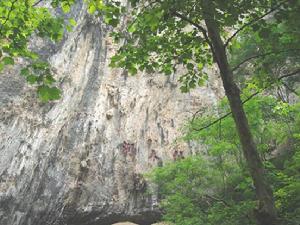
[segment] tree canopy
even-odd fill
[[[148,176],[157,184],[159,195],[163,197],[161,206],[164,211],[164,219],[175,224],[187,225],[194,224],[229,225],[236,225],[240,224],[251,225],[256,224],[253,213],[256,203],[255,192],[250,175],[243,157],[237,132],[234,131],[234,120],[230,117],[226,117],[219,123],[200,132],[195,131],[192,124],[187,125],[184,138],[186,140],[199,142],[205,146],[205,150],[195,156],[190,156],[184,159],[169,163],[162,167],[154,169]],[[283,102],[272,96],[257,95],[244,106],[247,113],[252,131],[267,172],[268,181],[272,184],[274,192],[275,202],[282,224],[295,225],[299,223],[299,188],[300,182],[299,171],[299,135],[299,104],[292,105]],[[201,127],[218,116],[207,113],[193,121]],[[227,111],[227,103],[225,99],[219,104],[219,110]],[[282,149],[277,154],[272,156],[274,149]]]
[[[127,69],[130,73],[135,74],[139,70],[150,72],[157,71],[169,75],[177,71],[179,65],[183,65],[185,69],[179,80],[182,84],[181,89],[184,93],[199,85],[203,85],[208,76],[206,68],[214,65],[218,67],[230,108],[235,124],[245,159],[255,187],[256,196],[259,202],[255,217],[259,224],[280,224],[278,218],[271,185],[267,180],[266,172],[253,137],[243,105],[244,103],[241,96],[241,88],[236,77],[235,70],[248,61],[246,58],[234,67],[231,65],[231,58],[236,59],[234,51],[242,52],[246,55],[246,50],[239,48],[241,43],[239,36],[246,31],[252,37],[255,46],[250,52],[266,56],[265,60],[271,58],[267,55],[275,54],[282,63],[289,61],[294,62],[293,53],[281,58],[280,53],[289,52],[286,46],[290,44],[293,52],[298,41],[299,25],[288,21],[297,19],[300,5],[299,1],[220,1],[216,0],[202,1],[179,1],[173,0],[159,1],[139,1],[131,0],[132,7],[129,11],[129,24],[124,31],[114,33],[115,40],[121,40],[125,43],[120,47],[118,53],[112,59],[111,65]],[[253,69],[248,69],[249,73],[255,74],[252,78],[257,80],[259,84],[253,85],[257,90],[253,94],[277,83],[282,79],[299,73],[299,63],[285,69],[293,72],[284,75],[273,70],[272,61],[268,63],[264,60],[261,65],[255,65]],[[289,36],[289,29],[293,33]]]

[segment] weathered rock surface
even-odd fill
[[[168,77],[155,74],[140,74],[134,77],[129,77],[120,70],[111,70],[108,66],[109,58],[114,52],[114,48],[107,34],[107,29],[100,21],[87,15],[80,4],[74,12],[79,24],[74,31],[66,36],[63,42],[57,45],[49,44],[37,40],[32,44],[41,51],[43,57],[48,58],[55,69],[63,94],[62,100],[49,104],[42,104],[38,102],[33,88],[27,86],[22,78],[17,74],[18,68],[7,69],[0,77],[0,225],[104,225],[124,221],[129,221],[140,224],[150,224],[157,221],[159,214],[155,195],[148,195],[146,182],[141,174],[166,160],[171,160],[174,147],[188,154],[192,149],[188,143],[177,142],[176,138],[180,135],[180,129],[185,120],[201,107],[206,107],[215,103],[220,94],[218,79],[212,78],[206,87],[200,88],[188,94],[180,94],[175,75]]]

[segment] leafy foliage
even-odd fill
[[[217,124],[199,133],[193,129],[195,125],[204,125],[215,116],[207,115],[196,119],[187,129],[185,139],[199,142],[207,147],[206,154],[202,153],[196,156],[192,156],[174,163],[170,163],[163,167],[155,169],[150,176],[157,185],[162,199],[161,206],[165,213],[164,220],[183,225],[198,224],[221,225],[255,224],[253,213],[256,204],[254,186],[245,166],[245,162],[241,155],[241,147],[234,128],[234,123],[231,117],[224,118],[221,124]],[[284,224],[296,225],[299,221],[299,187],[300,183],[299,168],[300,139],[298,138],[300,121],[300,105],[291,105],[281,108],[282,102],[270,97],[259,96],[244,107],[248,113],[252,131],[258,144],[260,153],[265,155],[264,163],[268,171],[268,178],[274,189],[277,207]],[[270,156],[280,149],[284,152],[272,157]],[[226,104],[222,101],[221,108],[226,110]]]
[[[38,85],[37,92],[39,97],[42,102],[46,102],[50,100],[56,100],[60,98],[60,90],[56,87],[52,87],[52,86],[55,82],[56,81],[51,74],[51,71],[48,63],[41,61],[34,61],[36,62],[32,63],[25,68],[24,67],[21,71],[21,75],[25,77],[27,81],[31,84],[36,84]]]
[[[125,68],[132,74],[136,74],[138,70],[145,70],[149,72],[157,71],[169,75],[180,69],[181,76],[179,80],[182,84],[181,89],[185,93],[199,85],[204,85],[208,77],[206,68],[214,64],[209,42],[201,29],[204,12],[201,1],[190,0],[186,1],[169,0],[163,1],[154,1],[130,0],[131,7],[126,7],[116,0],[103,1],[99,0],[83,0],[87,5],[88,12],[102,18],[109,26],[118,27],[121,18],[128,22],[124,29],[120,27],[111,33],[115,41],[123,43],[118,52],[111,60],[111,66]],[[241,43],[234,40],[230,43],[233,63],[251,53],[259,52],[259,54],[271,50],[281,49],[298,45],[299,24],[295,22],[298,17],[299,1],[273,1],[269,0],[233,1],[221,1],[217,0],[213,2],[216,9],[216,15],[214,15],[225,40],[229,36],[228,27],[238,29],[254,19],[258,18],[269,10],[280,5],[270,23],[264,19],[245,30],[250,34],[252,30],[257,31],[257,36],[246,37],[244,47],[247,46],[248,51],[243,51],[242,56],[239,50]],[[62,39],[64,26],[69,32],[76,23],[74,19],[67,21],[50,14],[49,9],[40,5],[40,1],[28,0],[23,1],[13,0],[1,1],[0,8],[1,15],[0,22],[1,27],[0,38],[0,70],[6,65],[13,65],[15,57],[24,57],[33,61],[39,57],[28,49],[27,44],[30,37],[34,34],[56,41]],[[52,0],[50,5],[54,8],[61,8],[64,13],[69,13],[76,0]],[[263,77],[266,73],[266,62],[262,62],[263,66],[260,72]],[[179,66],[184,65],[184,70]],[[272,64],[267,67],[272,69]]]
[[[211,44],[206,35],[203,25],[203,15],[207,13],[203,7],[203,1],[178,1],[174,0],[158,1],[149,1],[131,0],[132,8],[128,10],[128,15],[129,25],[123,30],[113,33],[114,40],[123,43],[117,54],[112,58],[111,66],[125,68],[132,74],[136,74],[138,70],[150,72],[158,71],[167,75],[174,73],[180,68],[181,76],[179,80],[182,84],[181,89],[183,92],[187,92],[198,85],[203,85],[208,77],[206,72],[206,68],[212,66],[214,60],[211,51]],[[214,17],[223,35],[225,41],[231,33],[227,31],[231,29],[237,30],[244,28],[244,32],[249,34],[252,40],[254,37],[256,43],[246,45],[236,38],[228,39],[229,51],[232,56],[232,64],[238,64],[238,60],[245,59],[255,53],[260,54],[267,52],[297,46],[299,25],[294,22],[298,17],[299,6],[299,1],[270,1],[266,0],[262,1],[213,1],[216,13]],[[276,12],[273,19],[260,19],[272,9]],[[292,30],[285,24],[294,24]],[[250,37],[244,35],[246,43]],[[240,51],[241,47],[247,47],[245,51]],[[260,21],[257,23],[251,23],[256,20]],[[291,30],[295,34],[289,35]],[[257,35],[251,35],[255,31]],[[185,68],[183,71],[181,65]]]
[[[0,21],[0,25],[1,29],[0,34],[0,70],[4,68],[5,65],[14,65],[15,60],[18,58],[25,58],[28,62],[28,66],[21,70],[21,75],[23,75],[30,84],[35,84],[37,87],[38,94],[41,100],[45,102],[58,99],[60,96],[60,91],[55,85],[55,80],[52,74],[48,63],[40,61],[38,54],[29,49],[28,44],[30,39],[34,34],[44,38],[48,38],[53,41],[60,41],[63,35],[64,20],[58,17],[54,17],[46,7],[35,7],[36,2],[32,0],[26,0],[22,1],[14,0],[0,1],[0,12],[1,16]]]
[[[299,59],[300,47],[299,36],[300,28],[299,23],[295,22],[299,20],[300,1],[290,1],[288,5],[283,6],[285,10],[279,10],[274,13],[272,17],[268,17],[267,19],[254,24],[245,29],[242,35],[239,35],[239,38],[233,41],[230,47],[231,64],[237,74],[240,75],[236,77],[242,85],[251,77],[257,88],[263,88],[275,80],[283,74],[291,71],[299,69],[300,63]],[[282,81],[278,82],[279,86],[283,84],[291,89],[294,87],[294,82],[298,79],[290,79],[287,81]]]
[[[38,94],[40,100],[44,102],[60,99],[60,90],[56,87],[56,83],[48,63],[40,60],[38,54],[29,49],[28,44],[30,39],[35,35],[48,39],[55,42],[62,40],[65,29],[69,31],[76,25],[76,21],[72,17],[68,20],[56,15],[50,13],[51,7],[44,7],[43,1],[33,0],[6,0],[0,2],[0,73],[5,66],[14,65],[17,58],[25,58],[29,65],[23,69],[21,74],[25,77],[28,83],[36,86]],[[116,1],[112,1],[105,4],[100,0],[83,0],[88,6],[88,12],[99,16],[103,16],[106,23],[115,27],[119,22],[119,17],[121,13],[120,2]],[[73,4],[75,4],[76,0],[52,0],[51,3],[52,8],[55,9],[60,8],[63,13],[69,13]]]

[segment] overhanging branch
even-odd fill
[[[260,93],[269,88],[277,82],[282,80],[282,79],[290,77],[298,74],[299,72],[300,74],[300,68],[295,71],[281,76],[276,79],[277,80],[273,82],[269,85],[261,90],[254,93],[247,98],[243,101],[242,100],[242,104],[244,104]],[[204,126],[198,129],[197,128],[193,128],[193,130],[201,132],[199,131],[201,131],[208,128],[213,125],[219,122],[227,117],[232,114],[232,111],[230,111],[207,125]]]
[[[193,128],[193,130],[197,131],[201,131],[208,128],[213,125],[219,122],[227,117],[233,113],[231,111],[227,113],[215,120],[207,125],[202,127],[198,129],[197,128]],[[243,101],[242,104],[244,104],[250,100],[255,96],[261,92],[258,91],[256,92],[248,97],[248,98]]]
[[[41,3],[43,0],[39,0],[36,2],[32,5],[34,7]]]
[[[193,21],[187,17],[177,12],[173,12],[174,15],[179,18],[189,23],[200,30],[206,37],[207,33],[206,29],[197,23]]]
[[[204,27],[197,23],[193,21],[187,17],[175,11],[176,12],[172,12],[173,15],[187,22],[198,29],[203,35],[205,40],[209,45],[211,49],[212,51],[213,49],[212,43],[211,43],[207,33],[207,31]]]
[[[258,58],[263,57],[274,54],[278,54],[291,51],[300,51],[300,49],[284,49],[286,50],[276,51],[272,51],[265,53],[254,55],[250,57],[249,57],[242,61],[238,64],[232,68],[232,71],[235,71],[236,70],[245,63],[253,59],[254,59]]]

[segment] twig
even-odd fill
[[[192,122],[193,122],[198,114],[204,110],[205,109],[201,108],[198,110],[194,113],[193,112]]]
[[[207,128],[208,128],[213,125],[219,122],[223,119],[232,114],[232,111],[231,111],[227,113],[215,120],[209,124],[200,128],[201,129],[192,128],[197,131],[201,131]],[[250,100],[258,94],[261,92],[258,91],[256,92],[251,95],[246,99],[241,103],[244,104]]]
[[[179,18],[189,23],[197,28],[206,36],[207,36],[207,32],[206,29],[197,23],[193,21],[187,17],[177,12],[173,12],[174,15]]]
[[[40,0],[38,1],[32,5],[34,7],[41,3],[43,0]]]

